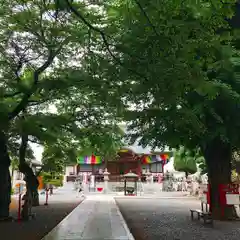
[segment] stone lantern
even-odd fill
[[[108,171],[106,167],[103,173],[104,179],[104,193],[106,194],[108,191],[108,185],[109,177],[110,173]]]
[[[134,192],[136,196],[137,194],[137,185],[138,175],[134,173],[133,174],[130,170],[130,172],[124,175],[124,194],[125,196],[129,194],[134,194]],[[131,181],[134,182],[134,187],[129,187],[128,188],[127,183]]]
[[[153,176],[149,169],[148,168],[146,174],[147,178],[146,179],[148,184],[152,184],[153,182]]]

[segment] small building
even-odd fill
[[[12,180],[12,185],[14,189],[17,183],[18,184],[20,182],[22,183],[24,180],[24,174],[22,173],[17,169],[12,170],[12,168],[10,165],[10,170],[9,168],[11,174]],[[29,165],[32,169],[34,173],[35,175],[37,171],[37,169],[42,167],[42,163],[36,160],[27,160],[28,163],[29,161]]]
[[[77,171],[78,167],[78,164],[70,164],[65,167],[64,182],[68,182],[75,181],[75,178],[76,180],[78,169]]]

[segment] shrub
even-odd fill
[[[50,179],[52,180],[47,183],[50,184],[56,187],[59,187],[63,185],[61,180],[59,179]]]
[[[42,172],[43,182],[45,185],[48,184],[52,184],[54,186],[58,187],[63,185],[63,175],[56,175],[46,172],[44,172],[43,174]]]
[[[47,182],[51,181],[52,177],[51,173],[44,172],[43,174],[42,172],[43,182],[44,184],[49,183]]]

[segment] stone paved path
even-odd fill
[[[191,199],[175,198],[177,199],[166,198],[150,199],[116,198],[121,211],[126,221],[136,240],[189,240],[205,240],[209,239],[214,240],[240,240],[240,222],[214,222],[214,229],[209,226],[204,226],[200,221],[192,221],[191,222],[189,208],[199,209],[200,205],[199,201]]]
[[[51,232],[42,240],[78,240],[82,239],[87,240],[102,240],[106,239],[111,240],[134,240],[128,229],[117,207],[113,197],[109,196],[99,195],[93,196],[87,196],[83,203],[81,204],[68,216]]]
[[[36,218],[32,220],[28,221],[19,222],[13,221],[15,222],[4,222],[0,223],[0,240],[41,240],[49,232],[70,213],[75,208],[79,205],[83,198],[70,197],[72,198],[67,200],[67,199],[63,200],[61,195],[59,195],[59,200],[55,197],[49,199],[49,205],[44,207],[45,198],[40,199],[40,206],[33,208],[32,212],[36,214]],[[17,208],[11,208],[11,215],[15,218],[17,218]]]

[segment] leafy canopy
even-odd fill
[[[226,19],[233,16],[235,1],[231,1],[226,5],[224,1],[184,1],[152,1],[115,1],[108,9],[112,23],[108,31],[117,32],[112,39],[116,56],[122,63],[121,68],[117,68],[117,76],[122,79],[121,90],[124,94],[122,100],[128,110],[125,114],[125,119],[131,122],[130,127],[134,131],[133,140],[142,135],[142,145],[162,146],[169,145],[173,147],[183,145],[193,148],[197,146],[203,147],[216,138],[229,142],[233,145],[239,145],[239,137],[236,133],[236,129],[239,129],[239,83],[238,79],[239,65],[239,52],[231,46],[232,37],[230,33]]]
[[[106,155],[112,155],[111,149],[116,148],[119,143],[111,143],[111,138],[118,139],[118,134],[113,136],[110,130],[117,124],[113,116],[116,112],[116,105],[112,102],[107,105],[106,100],[108,89],[103,87],[108,85],[105,79],[92,74],[89,70],[90,63],[87,56],[91,53],[91,47],[97,45],[100,50],[102,46],[99,42],[89,41],[89,38],[96,41],[97,37],[93,33],[90,37],[88,27],[62,6],[59,11],[54,2],[39,0],[29,1],[22,0],[20,1],[4,1],[1,5],[1,10],[7,14],[1,15],[0,68],[0,94],[1,128],[7,132],[9,140],[9,148],[17,144],[23,133],[28,135],[28,141],[46,145],[53,145],[56,150],[63,146],[65,153],[75,148],[69,144],[75,142],[75,146],[84,139],[89,132],[96,130],[101,126],[99,132],[109,131],[109,136],[100,139],[110,147],[104,150]],[[91,10],[83,3],[76,3],[75,7],[84,9],[91,20],[97,22],[100,15],[97,11]],[[107,119],[113,124],[104,129],[104,125]],[[53,113],[49,111],[49,106],[53,106],[57,110]],[[104,144],[98,147],[94,146],[98,151]],[[96,140],[97,144],[100,145],[100,140]],[[14,152],[16,157],[19,152]]]
[[[197,162],[196,151],[191,151],[182,146],[177,150],[174,153],[174,166],[175,170],[184,172],[187,174],[193,174],[197,172]]]

